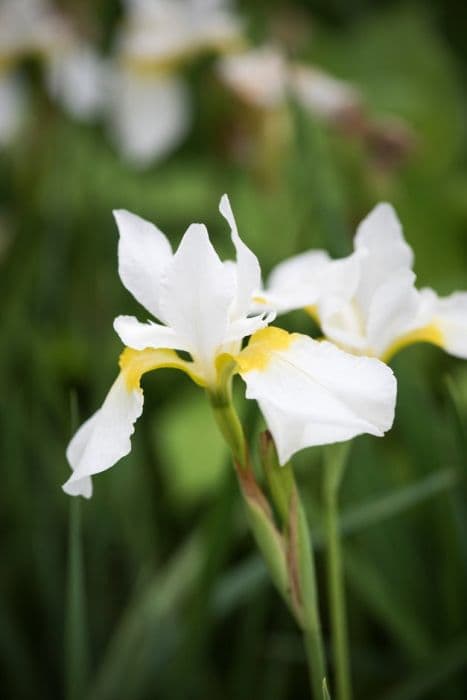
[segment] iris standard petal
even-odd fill
[[[207,380],[211,381],[215,374],[215,354],[224,341],[227,332],[230,310],[235,294],[232,277],[226,274],[224,266],[210,242],[206,227],[200,224],[192,224],[187,230],[171,263],[168,267],[161,288],[161,307],[166,321],[185,342],[195,360],[202,366]]]
[[[119,231],[118,262],[119,266],[119,274],[123,284],[134,297],[140,303],[153,315],[164,321],[160,306],[160,279],[164,270],[172,258],[172,252],[170,244],[165,235],[153,224],[125,210],[115,210],[114,215]]]
[[[240,373],[247,385],[247,398],[257,400],[277,445],[280,461],[283,465],[294,453],[305,447],[343,441],[364,433],[380,436],[391,427],[394,416],[396,393],[396,383],[392,370],[377,359],[352,356],[327,342],[317,342],[306,336],[291,334],[276,328],[269,328],[258,332],[237,359]]]
[[[237,227],[228,196],[225,193],[220,200],[219,210],[230,225],[232,241],[235,247],[237,260],[236,267],[237,289],[235,304],[231,312],[232,318],[240,317],[249,313],[251,309],[253,293],[257,291],[261,285],[261,272],[259,263],[256,256],[245,244],[240,238]]]
[[[358,227],[354,243],[355,251],[366,251],[367,255],[362,260],[362,266],[360,282],[356,294],[356,298],[364,313],[368,313],[376,289],[390,279],[400,269],[410,270],[413,264],[413,251],[404,239],[400,222],[394,209],[390,204],[380,203],[368,214]]]

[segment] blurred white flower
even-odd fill
[[[90,120],[98,116],[105,107],[108,78],[107,64],[91,46],[76,41],[72,41],[60,50],[53,51],[48,60],[46,80],[50,95],[62,106],[65,111],[78,120]]]
[[[126,347],[120,358],[120,373],[101,407],[77,432],[68,446],[67,457],[73,472],[63,489],[69,494],[90,497],[92,491],[91,476],[109,468],[130,451],[134,424],[143,410],[143,393],[139,382],[145,372],[164,367],[172,367],[184,371],[199,385],[217,395],[236,370],[247,384],[247,397],[258,401],[276,442],[282,464],[302,447],[345,440],[365,432],[380,436],[392,425],[396,392],[395,381],[391,371],[378,360],[351,356],[328,343],[320,344],[310,338],[273,328],[265,328],[272,316],[252,315],[251,297],[260,284],[260,268],[257,258],[240,239],[228,199],[225,195],[220,202],[220,211],[229,223],[237,262],[222,262],[210,242],[206,228],[200,224],[191,224],[174,254],[167,238],[152,224],[126,211],[115,212],[119,233],[119,274],[124,285],[149,313],[161,321],[141,323],[135,317],[123,316],[115,318],[114,327]],[[253,334],[247,349],[241,350],[242,339]],[[183,360],[175,350],[189,353],[191,360]]]
[[[325,72],[312,66],[296,64],[287,60],[284,54],[278,47],[265,45],[261,47],[225,56],[218,60],[218,74],[221,80],[239,99],[252,106],[264,109],[274,109],[283,106],[289,97],[295,97],[304,108],[317,116],[327,120],[334,120],[350,111],[360,107],[360,100],[357,89],[346,82],[337,79]]]
[[[326,120],[335,120],[345,116],[353,111],[359,111],[361,107],[361,97],[357,89],[347,82],[340,80],[317,68],[303,64],[292,66],[290,76],[292,88],[298,101],[313,114]]]
[[[354,252],[346,258],[332,261],[324,251],[310,251],[282,263],[272,273],[266,290],[257,294],[257,308],[271,308],[283,312],[297,308],[306,308],[318,321],[325,336],[345,349],[357,354],[376,356],[388,361],[400,348],[415,342],[432,342],[452,354],[467,359],[467,292],[457,292],[447,297],[440,297],[431,289],[416,290],[413,269],[413,252],[403,238],[401,225],[393,208],[388,204],[379,204],[359,225],[355,239]]]
[[[227,50],[241,39],[241,25],[226,3],[212,0],[126,0],[127,15],[119,33],[112,77],[109,84],[108,114],[113,138],[122,155],[134,165],[144,167],[162,160],[182,142],[191,123],[192,109],[188,88],[180,72],[184,64],[202,52],[210,50],[221,51]]]
[[[217,69],[222,82],[239,98],[250,105],[264,109],[274,109],[283,105],[287,96],[288,74],[287,64],[283,55],[279,50],[271,46],[263,47],[226,56],[219,59]]]
[[[111,136],[124,158],[134,166],[144,167],[156,163],[173,151],[184,138],[190,125],[191,117],[191,104],[188,88],[184,81],[176,75],[157,75],[133,73],[125,69],[113,73],[110,78],[107,112]]]

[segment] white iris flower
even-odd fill
[[[288,98],[292,96],[308,111],[318,117],[331,121],[361,107],[361,99],[355,87],[311,65],[291,63],[277,46],[265,45],[264,46],[224,56],[218,60],[218,74],[223,83],[244,102],[254,107],[266,110],[278,109],[285,106]]]
[[[240,239],[228,198],[223,196],[219,209],[229,224],[237,262],[222,262],[211,244],[204,224],[191,224],[174,254],[166,236],[154,225],[126,211],[115,212],[119,235],[119,274],[124,285],[157,321],[142,323],[132,316],[118,316],[113,325],[126,347],[120,358],[120,372],[101,407],[78,431],[69,444],[67,457],[73,472],[63,489],[69,494],[90,497],[92,491],[91,476],[109,468],[131,451],[130,437],[143,408],[143,392],[139,382],[144,372],[169,366],[182,370],[211,394],[220,393],[234,373],[239,373],[247,385],[246,397],[257,400],[276,442],[281,463],[303,447],[346,440],[362,433],[381,435],[390,428],[393,420],[396,391],[395,379],[390,369],[378,360],[349,355],[329,343],[320,343],[305,336],[266,326],[273,315],[252,314],[252,296],[260,286],[260,268],[257,258]],[[189,353],[191,360],[181,359],[176,350]],[[242,340],[252,334],[249,345],[242,350]]]
[[[309,251],[283,262],[272,272],[266,290],[258,294],[257,308],[268,306],[280,313],[305,307],[318,322],[326,338],[352,353],[379,357],[387,361],[402,347],[415,342],[430,342],[461,358],[467,358],[467,292],[457,292],[441,298],[431,289],[416,289],[413,269],[413,252],[404,239],[400,222],[392,206],[384,203],[376,206],[358,227],[354,243],[354,252],[346,258],[332,261],[325,251]]]
[[[192,108],[189,91],[181,70],[184,65],[204,51],[226,51],[240,42],[241,26],[227,4],[221,0],[127,0],[127,17],[120,32],[109,89],[108,114],[112,136],[123,156],[135,166],[143,168],[164,158],[183,141],[191,124]]]

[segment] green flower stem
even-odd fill
[[[261,452],[262,462],[272,499],[285,531],[288,565],[289,583],[296,619],[302,629],[313,697],[317,700],[323,700],[323,689],[326,677],[326,668],[321,626],[317,585],[310,529],[295,481],[291,463],[280,467],[272,436],[267,432],[261,436]]]
[[[333,655],[336,680],[336,700],[351,700],[352,694],[348,641],[346,606],[341,544],[339,528],[338,501],[340,488],[346,466],[350,443],[329,446],[325,452],[324,490],[324,499],[327,547],[328,591],[330,609]]]
[[[248,469],[248,462],[247,447],[243,429],[239,418],[232,401],[230,382],[224,390],[215,391],[208,391],[208,395],[213,411],[216,422],[222,434],[232,453],[235,465],[242,469]]]
[[[310,675],[313,697],[322,699],[323,695],[323,683],[326,678],[326,673],[321,624],[318,603],[318,595],[312,545],[310,531],[304,510],[297,494],[298,551],[300,589],[303,614],[302,621],[304,640]]]
[[[257,483],[250,461],[248,447],[240,420],[233,404],[231,392],[231,377],[226,381],[220,382],[216,391],[208,390],[208,395],[216,422],[231,451],[238,480],[247,510],[250,527],[275,585],[285,600],[289,603],[287,568],[283,538],[275,526],[268,501]]]

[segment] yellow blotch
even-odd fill
[[[267,327],[258,331],[252,336],[248,345],[236,358],[237,364],[241,373],[245,373],[254,370],[261,371],[265,369],[271,360],[274,351],[286,350],[296,339],[297,334],[291,334],[284,330],[276,327]]]
[[[429,324],[427,326],[417,329],[406,334],[397,339],[383,354],[381,358],[384,362],[389,362],[395,354],[405,347],[420,342],[427,342],[438,346],[443,347],[445,343],[444,335],[440,329],[436,324]]]
[[[121,354],[119,360],[119,364],[121,371],[125,378],[126,384],[129,391],[135,390],[140,388],[140,380],[143,374],[156,369],[167,368],[174,368],[179,369],[187,373],[194,382],[200,385],[204,384],[203,380],[194,373],[192,363],[181,359],[174,350],[164,349],[154,349],[148,348],[141,351],[129,348],[125,348]]]
[[[262,296],[254,296],[253,299],[254,302],[258,304],[263,304],[263,305],[267,304],[267,300]]]

